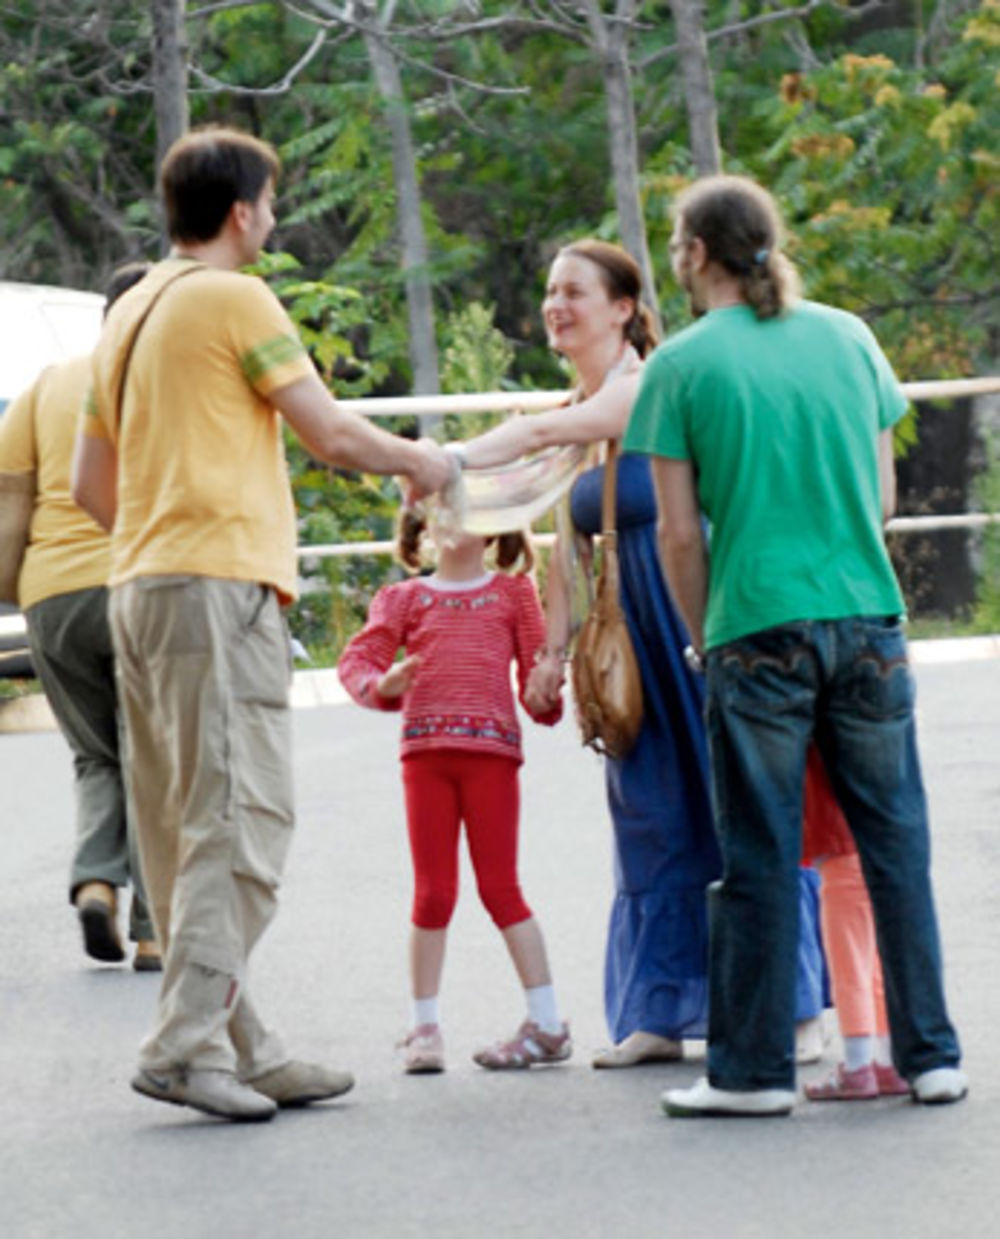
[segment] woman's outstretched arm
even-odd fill
[[[461,444],[465,467],[486,468],[504,464],[547,447],[590,443],[623,435],[637,392],[639,375],[637,371],[614,378],[587,400],[540,413],[513,417],[502,424]]]

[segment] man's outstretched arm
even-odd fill
[[[317,375],[313,374],[274,391],[268,397],[311,453],[333,465],[379,474],[405,476],[410,482],[410,498],[417,499],[440,490],[451,479],[455,465],[451,456],[429,439],[414,441],[391,434],[373,425],[363,417],[342,409]]]

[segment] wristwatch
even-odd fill
[[[705,670],[705,655],[692,644],[688,644],[683,651],[683,656],[688,667],[693,673],[702,674]]]

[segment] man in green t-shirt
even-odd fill
[[[699,181],[679,200],[671,249],[675,275],[689,296],[698,321],[662,344],[647,363],[624,449],[651,455],[661,517],[661,549],[670,585],[691,637],[690,659],[706,667],[708,725],[717,823],[725,875],[713,893],[708,1076],[691,1088],[663,1094],[668,1115],[788,1114],[794,1103],[794,989],[803,785],[807,748],[817,743],[858,845],[875,912],[886,982],[894,1060],[920,1102],[955,1102],[967,1092],[958,1043],[946,1012],[936,919],[930,882],[927,816],[916,745],[912,684],[900,619],[903,603],[881,532],[895,502],[891,428],[905,412],[906,401],[869,328],[853,315],[797,298],[797,276],[781,249],[781,222],[771,195],[745,178],[722,176]],[[710,548],[703,535],[702,513],[711,523]]]

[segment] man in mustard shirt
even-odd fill
[[[71,460],[79,411],[90,385],[90,356],[81,356],[46,368],[31,387],[14,400],[0,422],[0,469],[36,472],[36,500],[19,585],[19,603],[25,615],[34,665],[60,728],[73,753],[76,806],[76,836],[68,896],[77,909],[87,954],[98,960],[115,963],[126,958],[117,927],[117,890],[133,885],[129,917],[129,936],[137,944],[133,965],[139,971],[158,970],[161,961],[144,895],[134,831],[129,827],[119,749],[119,720],[106,586],[110,564],[109,535],[75,504],[70,493]],[[131,263],[115,272],[107,290],[107,308],[147,272],[147,264]]]
[[[315,456],[340,466],[406,477],[416,495],[437,491],[451,476],[450,458],[435,443],[397,438],[342,410],[323,385],[280,303],[261,280],[238,271],[256,259],[275,222],[271,206],[279,162],[270,146],[238,131],[211,128],[180,138],[164,159],[160,177],[173,251],[110,313],[94,359],[92,397],[81,420],[74,494],[112,534],[111,613],[129,747],[129,785],[152,912],[165,960],[156,1026],[143,1045],[133,1087],[145,1095],[235,1120],[269,1120],[277,1109],[339,1095],[354,1084],[349,1073],[290,1059],[280,1040],[261,1023],[246,990],[248,954],[272,918],[293,822],[288,697],[291,658],[282,608],[296,593],[296,523],[282,440],[283,417]]]

